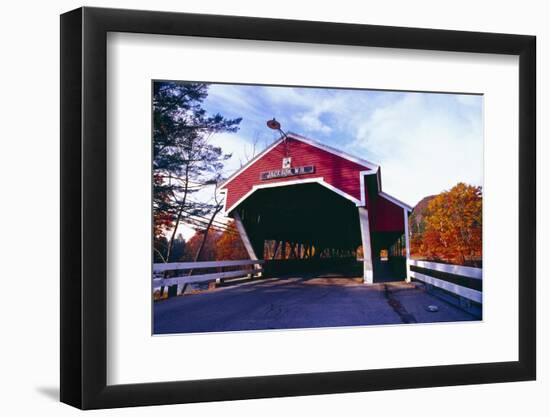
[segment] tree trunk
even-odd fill
[[[218,205],[210,218],[205,230],[204,231],[203,237],[195,255],[194,260],[194,262],[198,262],[199,259],[205,245],[209,230],[210,229],[216,215],[220,212],[223,207],[222,205]],[[185,291],[188,284],[184,284],[181,293],[182,295]],[[191,276],[193,272],[193,269],[191,269],[188,274],[188,276]]]
[[[168,245],[166,258],[166,262],[170,262],[170,258],[173,247],[174,242],[178,227],[185,207],[187,194],[188,194],[189,170],[189,165],[186,166],[185,180],[185,184],[183,200],[181,202],[179,206],[178,213],[172,234]]]
[[[203,238],[195,255],[194,262],[197,262],[199,259],[203,249],[206,242],[208,232],[213,222],[216,215],[221,211],[222,207],[220,204],[214,211],[208,223],[204,232]]]
[[[175,223],[174,228],[169,241],[165,261],[165,263],[169,263],[172,250],[177,230],[185,207],[188,190],[189,172],[189,164],[187,164],[185,174],[185,184],[183,200],[181,202],[179,206],[178,212]],[[164,291],[164,286],[162,286],[160,290],[160,297],[162,298]]]

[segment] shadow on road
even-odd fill
[[[163,334],[277,329],[290,329],[416,323],[471,321],[477,318],[432,296],[416,285],[400,282],[366,285],[359,279],[308,276],[299,278],[265,279],[216,289],[197,294],[181,296],[154,303],[154,334]],[[437,312],[429,311],[428,306],[438,305]]]

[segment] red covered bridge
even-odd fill
[[[406,278],[409,257],[408,218],[411,207],[382,191],[380,166],[293,133],[288,133],[232,175],[221,187],[225,195],[225,213],[234,219],[244,244],[251,259],[265,259],[265,269],[281,273],[327,273],[347,276],[362,275],[365,283]]]

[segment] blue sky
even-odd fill
[[[482,186],[483,176],[483,145],[482,96],[470,95],[310,88],[212,84],[203,107],[210,113],[219,113],[229,118],[243,117],[239,132],[214,135],[212,141],[233,155],[226,165],[226,175],[230,174],[255,153],[259,152],[278,138],[278,134],[266,127],[266,121],[274,117],[279,120],[284,131],[291,131],[330,145],[380,165],[382,169],[382,186],[384,191],[413,206],[423,197],[448,189],[460,181]]]

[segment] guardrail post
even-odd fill
[[[178,285],[172,285],[168,287],[167,297],[169,298],[177,296],[177,291]]]

